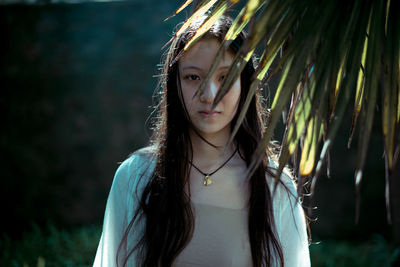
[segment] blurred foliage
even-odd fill
[[[364,243],[346,241],[336,240],[331,240],[313,244],[310,247],[312,266],[336,267],[355,266],[374,267],[372,266],[387,267],[394,266],[394,262],[399,258],[400,252],[400,247],[395,248],[391,247],[381,235],[374,235],[372,239],[368,242]]]
[[[74,229],[69,231],[57,229],[54,225],[50,224],[43,230],[35,224],[32,231],[24,234],[22,239],[17,241],[13,240],[6,235],[3,236],[0,241],[0,266],[20,267],[35,266],[44,266],[48,267],[55,266],[91,266],[93,262],[95,254],[101,233],[101,228],[97,226],[88,226]]]
[[[5,234],[0,240],[0,266],[20,267],[25,267],[78,266],[91,266],[94,259],[101,232],[101,227],[94,225],[66,230],[57,229],[53,224],[49,224],[46,228],[42,229],[36,225],[33,226],[33,231],[24,234],[21,240],[12,240]],[[381,235],[375,235],[372,239],[367,242],[353,242],[341,240],[327,240],[310,246],[312,266],[334,267],[349,266],[356,267],[361,266],[366,267],[370,266],[389,267],[399,257],[400,248],[392,248]]]

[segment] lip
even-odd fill
[[[218,115],[219,114],[221,113],[217,111],[213,111],[211,115],[210,116],[210,111],[204,110],[206,111],[199,111],[200,114],[204,117],[208,117],[212,118]]]

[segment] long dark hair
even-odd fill
[[[183,34],[173,39],[165,59],[160,77],[160,91],[156,94],[160,97],[151,145],[156,147],[153,157],[156,161],[154,170],[141,195],[139,206],[126,231],[120,246],[119,253],[122,247],[126,248],[128,235],[140,219],[144,219],[144,232],[139,242],[125,254],[118,253],[117,262],[119,257],[123,257],[123,265],[125,266],[129,257],[133,252],[137,253],[137,265],[146,267],[163,266],[171,266],[176,258],[189,242],[192,236],[194,228],[194,216],[191,206],[190,195],[184,190],[188,183],[190,167],[189,162],[192,158],[192,148],[189,134],[190,122],[181,99],[181,90],[178,77],[178,62],[174,62],[175,58],[190,39],[201,23],[201,19],[195,23]],[[249,180],[250,190],[248,228],[253,263],[255,267],[268,266],[275,264],[283,265],[283,253],[276,235],[272,207],[272,197],[266,179],[266,171],[271,175],[267,165],[267,150],[264,164],[260,165]],[[244,120],[235,138],[235,142],[243,153],[243,158],[248,166],[258,143],[262,137],[263,125],[263,109],[261,103],[261,95],[258,91],[253,98],[247,112]],[[253,62],[249,62],[241,75],[241,94],[237,113],[231,124],[235,125],[237,117],[241,110],[255,72]],[[232,22],[229,17],[222,16],[202,38],[215,38],[222,41]],[[237,53],[240,46],[244,42],[245,34],[243,31],[229,47],[233,53]]]

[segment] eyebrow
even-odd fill
[[[203,69],[199,67],[195,66],[186,66],[188,67],[184,67],[183,70],[191,69],[195,69],[203,71]],[[226,65],[228,66],[222,66],[217,69],[217,70],[228,69],[229,69],[230,65]]]

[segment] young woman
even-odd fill
[[[164,63],[160,84],[161,89],[157,120],[150,146],[133,153],[117,170],[107,202],[103,231],[93,266],[233,266],[310,266],[305,219],[301,205],[296,195],[295,185],[288,174],[283,174],[274,195],[273,190],[275,165],[270,152],[266,152],[264,162],[249,179],[244,174],[262,134],[263,126],[263,111],[259,91],[254,97],[232,145],[224,150],[251,83],[254,70],[253,62],[248,63],[240,77],[211,114],[211,107],[216,94],[226,75],[234,57],[245,37],[243,33],[233,42],[208,83],[203,93],[193,99],[194,94],[209,70],[223,38],[232,22],[228,17],[222,17],[194,46],[175,62],[175,58],[200,25],[201,20],[195,23],[183,34],[173,40]]]

